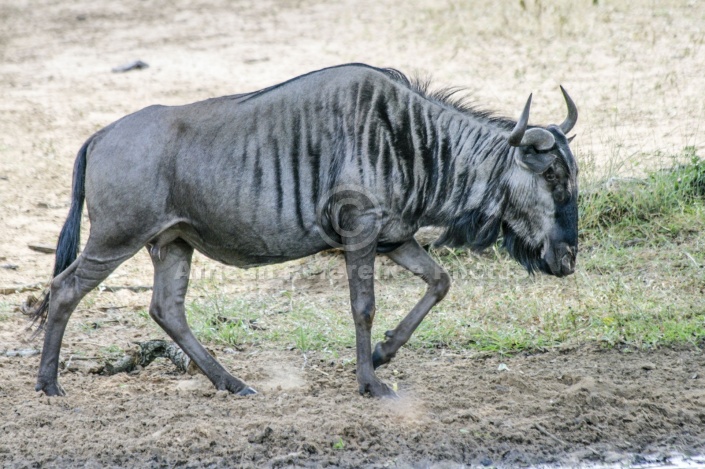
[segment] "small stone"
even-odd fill
[[[655,364],[650,362],[646,362],[641,365],[641,369],[649,371],[652,370],[656,368],[656,366]]]
[[[148,68],[149,66],[148,64],[140,60],[136,60],[119,66],[114,67],[112,70],[113,73],[122,73],[134,70],[140,70]]]
[[[225,399],[230,395],[229,391],[225,390],[217,390],[215,394],[215,398],[221,399]]]

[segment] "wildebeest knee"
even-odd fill
[[[151,305],[149,309],[149,316],[159,324],[163,323],[165,319],[165,310],[159,305],[153,305],[155,304]]]
[[[450,288],[451,284],[451,280],[449,275],[443,270],[435,281],[429,288],[434,296],[436,296],[437,300],[439,301],[445,297]]]
[[[56,277],[50,281],[50,293],[55,299],[61,290],[63,284],[62,279]]]
[[[53,304],[59,306],[59,310],[64,310],[64,306],[71,304],[74,301],[75,297],[72,286],[67,284],[66,279],[57,277],[52,280],[50,286],[50,297]]]

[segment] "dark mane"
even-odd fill
[[[488,122],[510,131],[516,125],[516,121],[503,117],[497,116],[495,112],[481,109],[470,103],[471,99],[466,88],[458,86],[431,89],[431,79],[418,76],[411,78],[399,70],[392,68],[379,68],[360,63],[351,63],[330,67],[307,73],[291,79],[259,90],[226,96],[222,98],[246,101],[290,83],[324,70],[351,66],[368,68],[383,73],[389,78],[428,100],[443,106],[471,116],[478,120]]]
[[[403,73],[396,69],[391,68],[377,69],[384,73],[393,80],[405,86],[426,99],[441,105],[471,116],[479,120],[490,122],[499,126],[507,130],[512,130],[517,122],[504,117],[497,116],[495,112],[487,110],[480,109],[471,103],[467,88],[459,86],[445,87],[436,89],[432,89],[432,80],[429,78],[422,78],[418,76],[410,78]]]
[[[466,246],[475,251],[480,252],[496,242],[500,234],[500,229],[502,222],[501,217],[488,217],[479,209],[475,209],[463,214],[458,217],[448,221],[445,227],[445,231],[434,243],[434,247],[448,246],[451,247],[459,247]]]
[[[541,253],[541,248],[535,248],[530,246],[515,233],[507,223],[502,223],[502,230],[503,246],[512,258],[513,258],[520,264],[532,275],[536,272],[541,272],[551,274],[550,268],[544,259]]]

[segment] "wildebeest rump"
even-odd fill
[[[562,276],[573,273],[577,249],[577,166],[565,136],[577,121],[577,109],[563,89],[569,115],[560,126],[528,127],[530,97],[518,122],[493,117],[453,101],[449,92],[433,93],[394,70],[352,64],[317,71],[257,92],[212,99],[178,107],[152,106],[118,120],[90,137],[79,150],[74,169],[72,205],[58,241],[54,276],[47,295],[34,313],[46,330],[36,389],[50,395],[64,394],[56,378],[60,348],[67,321],[81,298],[142,247],[147,247],[154,266],[154,289],[149,313],[218,388],[245,395],[255,391],[226,371],[197,341],[186,322],[184,303],[193,249],[224,263],[244,268],[296,259],[336,246],[344,249],[356,335],[358,391],[380,397],[394,393],[376,377],[374,369],[390,360],[451,285],[449,276],[414,239],[414,234],[422,225],[446,228],[438,243],[484,249],[502,235],[508,252],[529,270]],[[428,291],[400,323],[372,350],[370,332],[375,312],[373,268],[376,254],[381,252],[428,283]],[[88,241],[78,257],[80,222],[85,197],[91,226]]]

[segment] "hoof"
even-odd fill
[[[250,387],[240,380],[231,376],[226,382],[216,385],[216,389],[221,390],[225,390],[233,394],[244,396],[255,394],[257,394],[257,391]]]
[[[372,356],[373,364],[373,368],[375,369],[390,362],[394,355],[388,355],[384,353],[382,349],[384,343],[380,342],[376,344],[375,349]]]
[[[245,396],[257,394],[257,391],[254,389],[248,386],[247,386],[241,390],[235,394],[242,396]]]
[[[360,384],[359,389],[360,394],[364,396],[364,395],[368,394],[372,397],[377,398],[398,398],[398,395],[387,385],[381,381],[377,381],[377,382],[365,384]]]
[[[61,396],[65,396],[66,394],[62,387],[56,382],[49,384],[43,384],[38,382],[35,387],[35,391],[42,392],[48,397]]]

